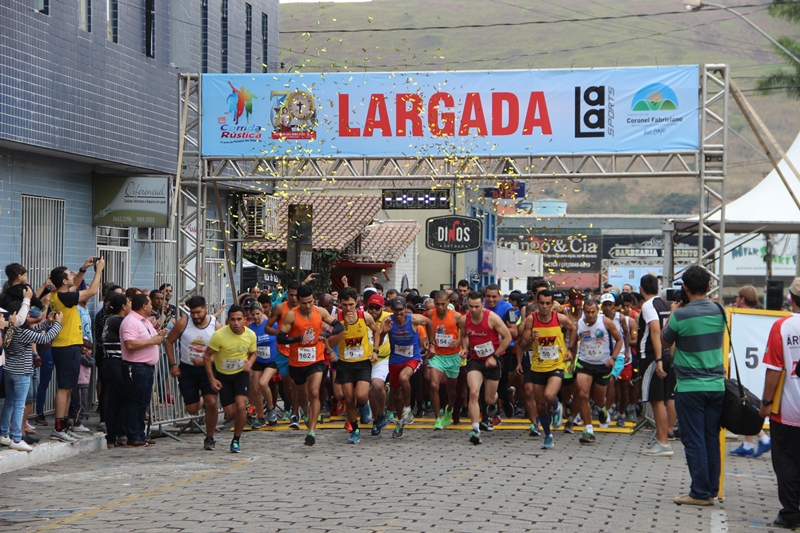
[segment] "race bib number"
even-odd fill
[[[494,344],[490,341],[477,345],[474,349],[476,355],[480,358],[485,358],[494,355],[495,351]]]
[[[298,349],[298,362],[315,362],[317,358],[316,351],[316,347],[302,347]]]
[[[452,340],[452,335],[447,334],[437,333],[435,339],[437,347],[446,348],[450,348]]]
[[[257,347],[257,357],[263,359],[270,359],[271,355],[271,350],[269,346],[265,346],[267,347]]]
[[[595,344],[590,344],[587,348],[587,354],[590,359],[596,360],[603,359],[605,354],[602,346]]]
[[[226,371],[234,371],[242,369],[244,365],[245,359],[224,359],[222,362],[222,369]]]
[[[558,346],[539,346],[539,359],[543,361],[557,360],[559,359],[560,351]]]
[[[409,345],[407,346],[395,346],[395,350],[396,354],[405,357],[409,357],[409,358],[414,356],[414,346]]]
[[[357,347],[349,347],[345,348],[344,355],[344,360],[349,360],[364,357],[364,349],[362,345]]]
[[[193,364],[194,360],[198,358],[201,359],[204,357],[204,353],[206,349],[206,343],[204,339],[198,338],[190,343],[188,348],[188,352],[185,356],[185,360],[182,356],[182,362],[189,364]]]

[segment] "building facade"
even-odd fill
[[[173,176],[176,172],[178,136],[178,73],[263,72],[278,68],[279,0],[142,0],[133,3],[116,0],[12,0],[0,3],[0,133],[0,206],[4,223],[0,227],[0,265],[19,261],[29,268],[31,283],[38,286],[53,266],[63,265],[76,269],[88,257],[102,253],[109,261],[109,279],[122,285],[149,288],[174,279],[174,253],[163,228],[93,227],[92,181],[125,176]],[[219,221],[210,220],[209,239],[219,239]]]

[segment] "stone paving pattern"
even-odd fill
[[[253,431],[242,436],[242,454],[229,454],[230,432],[217,433],[217,451],[202,452],[202,434],[183,435],[183,443],[161,438],[154,448],[120,448],[85,454],[69,460],[5,474],[0,485],[0,531],[54,531],[59,532],[158,531],[203,533],[265,531],[434,531],[477,532],[481,531],[694,532],[768,532],[779,507],[776,485],[769,454],[757,459],[727,458],[725,501],[705,508],[675,506],[671,498],[688,492],[689,477],[681,444],[674,441],[675,455],[670,458],[641,457],[650,434],[599,434],[595,446],[581,446],[576,435],[557,433],[555,449],[540,450],[541,439],[528,437],[527,432],[499,431],[484,435],[484,445],[470,446],[466,432],[408,428],[403,439],[391,439],[391,425],[377,438],[365,431],[359,445],[346,445],[347,431],[337,429],[318,431],[315,447],[303,446],[305,431]]]

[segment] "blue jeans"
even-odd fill
[[[129,442],[146,439],[145,426],[146,413],[149,406],[153,391],[155,366],[138,363],[123,362],[122,371],[122,377],[125,387],[126,402],[123,408],[122,417]]]
[[[718,496],[721,465],[720,450],[720,422],[723,406],[724,392],[675,392],[675,405],[679,419],[681,437],[692,482],[689,494],[692,498],[703,500]]]
[[[22,438],[22,426],[24,410],[28,389],[31,383],[31,374],[11,374],[5,371],[3,376],[6,392],[6,397],[0,417],[0,434],[11,437],[12,441],[16,442],[20,442]]]
[[[36,394],[36,411],[37,415],[43,415],[44,410],[47,397],[47,391],[53,374],[54,364],[51,348],[43,349],[40,344],[38,352],[42,362],[40,369],[39,382]]]

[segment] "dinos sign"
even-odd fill
[[[429,218],[426,223],[426,247],[433,250],[454,253],[468,252],[480,249],[482,245],[482,223],[481,219],[452,215]]]

